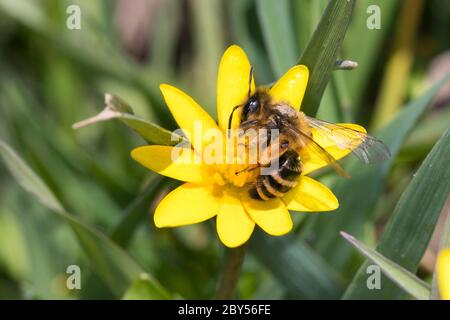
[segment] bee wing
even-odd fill
[[[372,136],[367,134],[343,125],[328,123],[328,122],[305,116],[308,124],[310,128],[314,128],[314,135],[320,136],[322,141],[328,141],[335,145],[339,148],[348,150],[364,163],[377,163],[386,160],[390,158],[390,152],[386,145],[378,139]],[[326,147],[323,144],[322,147]]]
[[[303,154],[313,154],[318,157],[323,161],[328,164],[341,176],[349,178],[348,172],[346,172],[332,155],[309,136],[301,131],[296,131],[300,136],[301,140],[305,142],[300,151],[301,158],[304,158]]]

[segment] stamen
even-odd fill
[[[217,184],[221,185],[219,186],[223,186],[227,183],[226,182],[222,176],[222,175],[216,172],[213,177]]]

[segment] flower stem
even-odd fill
[[[223,272],[221,276],[215,298],[219,300],[225,300],[232,299],[234,295],[239,278],[240,273],[243,262],[245,257],[246,248],[245,244],[241,246],[236,248],[226,248],[224,262]]]

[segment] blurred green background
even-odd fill
[[[177,183],[156,176],[131,160],[129,151],[145,142],[116,119],[76,130],[71,125],[103,110],[103,93],[110,92],[123,98],[139,116],[169,129],[177,128],[159,94],[158,83],[168,82],[188,92],[215,117],[215,85],[219,59],[228,45],[237,44],[244,48],[253,64],[257,83],[270,84],[296,62],[305,48],[328,1],[322,0],[97,0],[93,1],[37,0],[0,0],[0,137],[13,147],[45,182],[67,210],[85,223],[109,235],[147,272],[157,279],[170,293],[183,298],[211,298],[214,294],[224,250],[216,237],[213,221],[176,229],[155,229],[151,215],[157,201]],[[335,122],[357,122],[375,132],[390,121],[406,102],[414,100],[450,71],[450,1],[432,0],[358,0],[339,57],[358,61],[359,67],[351,71],[334,71],[316,117]],[[87,254],[65,220],[53,213],[22,190],[7,171],[5,166],[0,164],[0,299],[84,299],[122,298],[122,291],[113,289],[91,254]],[[338,237],[339,225],[332,232],[326,221],[331,213],[321,217],[297,214],[295,233],[280,239],[270,239],[261,233],[255,235],[245,262],[238,292],[239,298],[339,298],[364,259]],[[362,219],[356,219],[359,238],[372,246],[376,243],[400,196],[423,160],[450,123],[450,88],[448,84],[441,89],[421,120],[414,125],[388,169],[388,175],[379,182],[380,192]],[[419,276],[428,281],[434,267],[438,238],[431,241],[420,265]],[[82,290],[66,289],[66,267],[73,264],[80,265],[82,274]],[[67,6],[77,4],[81,9],[81,30],[67,30]],[[374,4],[381,8],[381,29],[369,30],[366,25],[368,6]],[[298,261],[312,264],[304,268],[310,271],[319,265],[317,282],[296,282],[307,271],[295,265]],[[330,257],[330,243],[337,243],[347,252],[339,257]],[[327,172],[320,174],[323,181],[333,186],[340,178]],[[267,257],[267,248],[271,248],[280,256]],[[437,225],[442,225],[448,204]]]

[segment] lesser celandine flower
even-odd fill
[[[444,300],[450,300],[450,247],[441,251],[438,257],[437,262],[437,274],[438,282],[441,298]]]
[[[239,176],[235,174],[238,169],[237,164],[214,164],[174,161],[172,155],[175,148],[170,146],[149,145],[134,149],[131,154],[134,159],[146,167],[160,174],[185,182],[166,196],[157,206],[154,216],[154,221],[157,227],[174,227],[198,223],[216,217],[217,232],[222,243],[229,247],[236,247],[245,243],[250,237],[256,225],[272,236],[280,236],[289,232],[293,225],[289,210],[305,212],[332,211],[338,207],[338,201],[330,189],[306,175],[328,164],[314,154],[309,155],[302,163],[302,174],[299,178],[296,186],[282,197],[263,201],[250,198],[247,187],[255,180],[255,173],[249,172]],[[223,134],[227,128],[229,119],[233,108],[246,102],[248,98],[250,70],[251,66],[245,53],[240,47],[233,45],[226,50],[220,62],[217,84],[217,105],[218,123],[187,94],[176,88],[166,84],[160,86],[165,101],[177,123],[192,141],[195,122],[201,122],[203,130],[220,130]],[[297,65],[288,70],[268,91],[275,102],[286,103],[299,110],[308,82],[308,70],[306,66]],[[314,127],[311,131],[315,141],[336,159],[344,157],[351,151],[337,147],[335,143],[320,135],[314,136]],[[356,130],[366,132],[363,128],[356,125],[349,125]],[[255,90],[253,78],[250,82],[251,92]],[[195,153],[196,144],[191,142],[194,147],[187,152]],[[203,139],[202,146],[208,145],[208,139]]]

